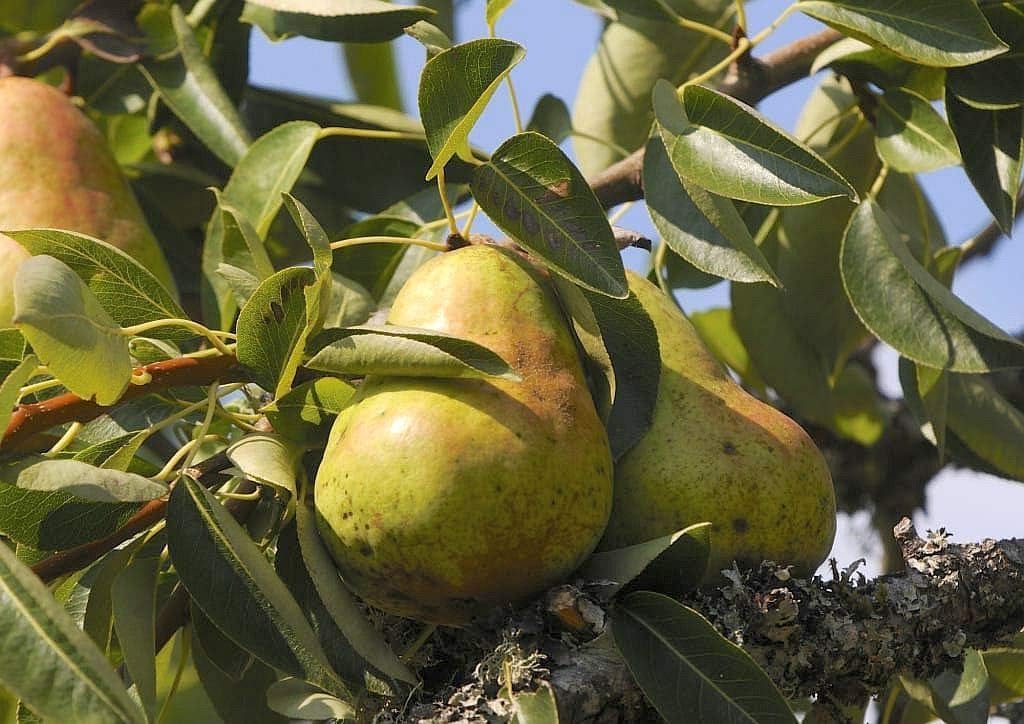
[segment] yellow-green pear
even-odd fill
[[[86,234],[110,243],[135,258],[171,290],[175,288],[168,264],[102,134],[62,91],[39,81],[22,77],[0,77],[0,229],[57,228]],[[10,326],[13,313],[13,281],[17,267],[29,254],[11,238],[0,233],[0,327]]]
[[[526,599],[563,580],[590,554],[604,530],[611,507],[613,467],[606,433],[595,409],[569,328],[550,289],[528,262],[512,252],[494,246],[476,245],[438,255],[416,270],[397,295],[388,319],[391,324],[435,330],[481,343],[506,360],[520,379],[441,379],[369,376],[333,427],[314,486],[319,529],[346,582],[371,605],[399,615],[442,624],[462,624],[491,607]]]
[[[599,549],[608,550],[643,542],[703,521],[711,521],[711,549],[705,582],[715,582],[722,569],[731,567],[733,561],[752,566],[766,559],[793,566],[800,575],[812,572],[830,552],[836,524],[834,491],[827,463],[808,435],[798,424],[773,407],[758,400],[733,381],[701,341],[694,327],[667,296],[651,283],[630,272],[629,285],[655,324],[661,350],[661,373],[652,426],[638,444],[616,462],[613,512]]]

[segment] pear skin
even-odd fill
[[[60,91],[44,83],[24,77],[0,77],[0,229],[57,228],[86,234],[107,242],[135,258],[173,292],[175,288],[169,266],[103,136],[90,120]],[[13,309],[13,281],[18,264],[29,255],[9,237],[0,234],[0,326],[10,326]]]
[[[735,383],[703,344],[691,323],[655,285],[629,272],[629,285],[654,322],[659,338],[662,365],[652,426],[638,444],[616,462],[614,508],[599,550],[620,548],[672,533],[696,522],[711,521],[711,548],[705,583],[721,581],[720,570],[731,567],[734,560],[743,565],[755,565],[766,559],[794,567],[796,574],[810,574],[826,557],[834,540],[836,518],[834,490],[826,460],[803,429],[777,409],[756,399]]]
[[[491,349],[508,362],[522,380],[368,377],[333,427],[314,486],[319,529],[346,582],[370,604],[389,612],[433,623],[461,625],[490,608],[528,598],[565,579],[590,553],[602,534],[611,508],[613,467],[606,433],[595,409],[569,328],[552,293],[524,259],[498,247],[479,245],[441,254],[420,267],[401,289],[388,316],[391,324],[431,329],[467,338]]]

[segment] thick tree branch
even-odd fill
[[[807,76],[814,60],[820,52],[843,37],[839,32],[828,29],[793,42],[760,58],[749,56],[734,65],[717,89],[751,105],[755,105],[770,94]],[[643,148],[614,164],[591,179],[590,184],[602,205],[607,208],[643,197],[642,180]]]
[[[728,637],[743,646],[789,697],[818,696],[825,704],[862,703],[868,695],[883,692],[894,675],[902,672],[925,678],[959,666],[965,648],[990,646],[1014,634],[1024,623],[1024,538],[954,546],[941,531],[920,539],[906,518],[894,531],[906,561],[906,571],[867,582],[852,572],[837,573],[832,581],[792,579],[784,571],[766,565],[758,571],[735,576],[730,586],[697,595],[687,602],[711,620]],[[607,636],[581,645],[556,628],[569,618],[550,604],[554,599],[575,601],[580,620],[589,621],[591,634],[603,631],[606,605],[582,589],[565,586],[557,597],[549,595],[547,609],[521,612],[505,627],[499,644],[481,660],[518,658],[535,662],[521,684],[529,689],[546,680],[554,687],[563,722],[647,721],[649,714],[621,659],[607,644]],[[461,688],[449,690],[434,703],[415,707],[405,721],[485,721],[485,713],[500,705],[492,669],[479,665]]]
[[[4,453],[32,451],[38,447],[33,445],[32,437],[55,426],[71,421],[86,422],[104,414],[114,408],[100,405],[91,400],[85,400],[71,393],[65,393],[40,402],[19,405],[15,410],[0,445]],[[149,381],[140,385],[130,385],[118,403],[174,387],[207,385],[217,380],[228,382],[237,380],[241,371],[235,358],[228,355],[202,358],[179,358],[150,364],[138,369],[149,374]]]

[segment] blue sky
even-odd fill
[[[512,73],[524,117],[528,117],[538,97],[551,92],[572,105],[578,80],[600,33],[600,21],[590,10],[570,0],[516,0],[498,23],[498,35],[517,41],[527,49],[526,58]],[[960,540],[1024,535],[1018,511],[1024,510],[1024,485],[1003,482],[980,474],[947,471],[929,489],[929,514],[917,518],[918,529],[945,526]],[[298,38],[273,45],[257,31],[253,32],[251,82],[350,101],[352,94],[337,45]],[[1003,241],[992,256],[968,265],[957,277],[955,290],[971,305],[1003,328],[1014,331],[1024,328],[1024,301],[1018,276],[1024,268],[1024,232],[1017,231],[1012,240]],[[988,212],[971,188],[960,168],[926,174],[920,178],[939,214],[951,243],[959,243],[989,222]],[[491,150],[515,131],[506,92],[499,92],[471,136],[474,145]],[[773,95],[759,109],[781,126],[792,129],[804,100],[816,81],[807,79]],[[425,52],[417,42],[404,37],[395,41],[407,111],[415,114],[414,99]],[[842,565],[863,554],[859,540],[869,540],[866,520],[843,521],[836,552]],[[459,41],[486,36],[482,0],[462,2],[457,18]],[[820,28],[819,23],[795,14],[758,48],[759,54]],[[722,283],[708,290],[682,293],[681,302],[688,312],[728,304],[727,284]],[[755,32],[775,18],[788,3],[783,0],[760,0],[748,4],[748,27]],[[879,356],[883,387],[888,394],[899,395],[893,353],[882,351]],[[636,206],[619,223],[647,234],[655,233],[642,205]],[[626,263],[640,268],[647,262],[641,251],[629,251]]]

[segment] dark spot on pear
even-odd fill
[[[743,534],[747,531],[749,526],[748,521],[744,518],[741,517],[733,519],[732,524],[733,529],[739,534]]]
[[[737,447],[732,442],[728,441],[722,445],[723,452],[727,455],[735,455],[737,452]]]
[[[282,323],[284,316],[284,311],[282,305],[275,301],[271,303],[270,308],[274,318],[277,323]]]

